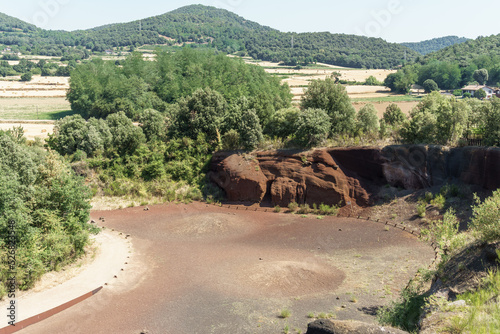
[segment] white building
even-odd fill
[[[486,99],[489,99],[496,95],[496,90],[493,88],[488,86],[474,85],[470,85],[463,88],[462,89],[463,94],[468,93],[470,93],[473,98],[474,96],[476,91],[480,90],[478,89],[483,89],[486,93]]]

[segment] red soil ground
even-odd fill
[[[315,215],[304,219],[296,215],[245,211],[245,206],[236,210],[196,203],[188,205],[180,204],[152,206],[149,211],[138,208],[92,213],[92,219],[105,218],[104,226],[130,234],[134,250],[133,262],[124,271],[126,285],[118,292],[106,287],[98,295],[19,333],[139,333],[146,328],[149,333],[193,334],[198,333],[280,333],[285,326],[305,332],[309,313],[330,313],[338,319],[354,319],[375,322],[371,311],[393,299],[420,267],[427,267],[434,257],[433,250],[413,236],[396,228],[388,229],[382,225],[373,222],[332,217],[317,220]],[[282,309],[289,309],[292,315],[286,319],[278,318]]]

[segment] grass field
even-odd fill
[[[66,116],[74,114],[74,113],[71,109],[69,102],[64,98],[0,98],[0,120],[57,120]]]

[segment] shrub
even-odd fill
[[[280,313],[280,318],[281,318],[285,319],[290,317],[291,315],[291,311],[287,309],[283,309]]]
[[[236,150],[240,148],[240,136],[237,130],[232,129],[230,130],[222,136],[222,149],[227,151]]]
[[[417,206],[417,213],[419,217],[424,218],[426,214],[426,206],[427,206],[425,202],[420,202]]]
[[[337,206],[331,206],[321,203],[319,207],[319,209],[318,213],[321,215],[336,215],[338,212],[339,207]]]
[[[446,203],[446,197],[441,194],[440,194],[436,196],[435,197],[431,202],[431,204],[435,206],[440,210],[442,210],[444,207]]]
[[[419,288],[410,282],[407,288],[402,291],[400,299],[396,302],[393,302],[389,307],[385,307],[379,310],[377,315],[380,323],[384,325],[388,325],[405,330],[405,331],[414,332],[417,328],[422,308],[425,303],[425,297],[419,293]]]
[[[476,204],[473,208],[473,215],[469,225],[475,236],[482,241],[488,242],[500,240],[500,190],[494,191],[492,196],[486,199],[482,203],[477,195],[474,195],[474,199]]]
[[[302,204],[304,205],[300,205],[299,210],[296,212],[299,214],[307,214],[311,212],[310,206],[307,204]]]
[[[281,211],[281,207],[279,206],[275,206],[274,209],[275,214],[276,213],[280,213]]]
[[[292,213],[296,211],[299,206],[296,202],[290,202],[288,206],[288,208]]]
[[[21,81],[26,82],[28,82],[32,80],[32,73],[30,72],[28,72],[21,75]]]

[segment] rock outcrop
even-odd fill
[[[384,327],[377,325],[373,325],[361,322],[355,321],[341,321],[333,320],[335,321],[325,320],[321,320],[317,320],[309,324],[306,334],[403,334],[408,333],[397,329],[388,327]]]
[[[246,156],[236,153],[221,152],[214,155],[211,167],[210,178],[226,192],[229,201],[240,201],[261,202],[266,198],[274,205],[286,206],[291,202],[312,204],[317,203],[366,206],[370,205],[379,187],[388,184],[395,187],[414,190],[421,189],[455,180],[465,183],[481,186],[488,190],[500,188],[500,149],[473,147],[451,149],[439,146],[409,145],[411,146],[390,146],[382,148],[340,148],[322,149],[306,152],[282,151],[269,151],[256,153],[252,156]]]

